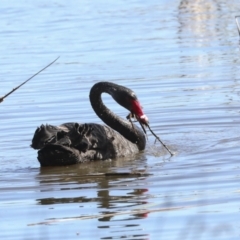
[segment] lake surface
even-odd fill
[[[82,1],[10,0],[1,2],[0,15],[0,33],[1,70],[0,97],[5,94],[59,56],[60,60],[22,87],[0,104],[1,115],[0,174],[0,239],[166,239],[240,239],[240,149],[240,63],[239,38],[234,17],[240,14],[240,0],[214,0],[180,1],[174,0],[150,1]],[[172,158],[148,132],[148,145],[145,151],[134,158],[121,159],[63,167],[41,168],[37,160],[37,152],[29,147],[36,127],[46,123],[57,125],[66,122],[101,122],[91,108],[88,97],[91,86],[98,81],[109,81],[132,88],[139,98],[153,130],[170,149],[176,153]],[[118,105],[108,96],[104,96],[105,105],[124,118],[129,113]],[[87,174],[140,171],[150,175],[136,176],[92,176]]]

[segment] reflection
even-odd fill
[[[222,78],[224,82],[227,79],[238,79],[239,73],[239,51],[236,50],[237,44],[238,34],[234,17],[233,12],[238,13],[240,9],[238,5],[234,2],[227,2],[223,0],[198,0],[194,1],[188,0],[181,0],[178,7],[177,20],[179,24],[176,34],[178,39],[178,46],[182,53],[179,56],[179,63],[181,66],[181,72],[189,77],[194,77],[194,81],[198,81],[204,84],[209,84],[210,81],[214,81],[214,85],[218,86],[222,83],[218,80]]]
[[[148,240],[149,238],[149,234],[131,234],[133,235],[126,234],[128,235],[124,235],[117,238],[122,239],[133,239],[144,240]],[[113,237],[109,236],[111,237],[106,237],[100,238],[105,240],[108,239],[118,239],[115,237]]]
[[[189,64],[194,64],[194,65],[203,67],[205,66],[209,66],[210,63],[214,61],[216,57],[213,53],[209,53],[207,47],[211,46],[212,44],[216,45],[216,40],[221,40],[223,35],[219,33],[220,29],[219,23],[219,15],[221,15],[218,10],[220,9],[217,2],[213,0],[208,1],[198,0],[194,1],[188,0],[182,0],[178,8],[178,18],[179,26],[177,36],[179,40],[180,48],[189,48],[188,51],[191,51],[191,54],[183,54],[179,57],[182,64],[187,63],[186,70],[189,73]],[[202,75],[198,78],[205,78],[205,75]],[[221,29],[223,29],[222,25]]]
[[[109,221],[120,213],[126,211],[130,211],[127,215],[131,215],[131,209],[134,208],[141,209],[141,206],[147,203],[147,194],[148,190],[143,183],[144,187],[140,187],[135,183],[145,181],[148,177],[138,177],[128,176],[124,177],[114,176],[108,177],[100,175],[93,175],[95,173],[115,172],[117,168],[117,172],[131,172],[128,166],[132,166],[137,169],[145,167],[146,163],[145,157],[143,154],[138,156],[140,159],[136,160],[126,161],[126,159],[121,159],[109,162],[103,161],[70,166],[66,167],[41,168],[39,174],[36,178],[40,186],[40,197],[36,200],[38,204],[45,205],[75,203],[83,204],[84,203],[95,203],[98,210],[96,213],[96,218],[103,222],[105,221]],[[132,215],[133,219],[146,218],[149,213],[141,211],[141,214],[135,211]],[[121,215],[125,217],[126,215]]]
[[[40,199],[36,199],[40,204],[45,205],[53,204],[66,203],[75,203],[86,202],[90,202],[97,201],[97,199],[95,198],[91,198],[87,199],[83,197],[76,197],[74,198],[52,198]]]
[[[99,221],[110,221],[112,218],[117,217],[117,221],[121,220],[120,216],[122,216],[122,211],[129,211],[129,215],[133,217],[127,218],[128,220],[135,219],[145,218],[149,215],[147,211],[142,212],[142,206],[148,203],[147,199],[147,195],[144,194],[149,191],[147,190],[149,189],[142,188],[144,189],[135,189],[131,191],[133,189],[126,190],[129,191],[129,190],[132,192],[128,192],[127,195],[121,196],[111,196],[111,190],[110,192],[109,190],[107,195],[106,193],[102,199],[106,204],[107,202],[108,206],[100,205],[100,208],[110,209],[114,209],[117,211],[105,211],[101,213],[105,216],[101,218],[99,218]],[[132,215],[130,211],[133,209],[141,209],[141,212],[133,214]],[[99,192],[99,196],[101,196],[101,189]],[[124,214],[124,220],[126,220],[126,216]],[[108,187],[111,188],[111,186]],[[120,207],[123,206],[125,207]]]
[[[179,37],[186,40],[186,37],[190,37],[197,41],[196,43],[199,45],[204,45],[204,42],[211,42],[216,36],[223,37],[219,33],[224,29],[225,31],[226,26],[224,21],[219,20],[222,19],[223,12],[220,3],[213,0],[208,1],[200,0],[193,1],[189,0],[182,0],[179,6],[179,10],[178,19],[180,24],[179,31]]]

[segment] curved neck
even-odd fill
[[[121,118],[115,114],[109,109],[105,106],[102,100],[101,95],[103,93],[107,93],[111,95],[112,95],[114,90],[115,94],[119,90],[123,91],[127,90],[129,91],[130,90],[126,88],[109,82],[101,82],[97,83],[91,88],[89,98],[90,96],[90,101],[93,109],[100,119],[106,124],[118,132],[127,139],[138,146],[139,150],[143,150],[145,148],[146,142],[145,136],[143,132],[135,125],[134,124],[134,129],[130,122],[126,120]]]

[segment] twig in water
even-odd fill
[[[138,118],[138,117],[135,116],[135,114],[131,113],[127,116],[127,118],[131,123],[134,129],[134,126],[131,120],[131,118],[133,118],[137,120],[141,126],[145,134],[146,134],[146,131],[145,126],[148,127],[148,128],[150,131],[154,136],[163,146],[170,154],[172,156],[175,154],[170,151],[170,150],[161,140],[152,130],[149,125],[148,120],[144,119],[143,120]]]
[[[132,119],[132,118],[136,120],[136,118],[134,114],[133,113],[129,113],[126,118],[129,120],[132,126],[132,127],[134,130],[135,131],[134,125]],[[143,124],[138,120],[137,120],[140,124],[144,133],[146,134],[146,131]]]
[[[238,21],[238,18],[240,18],[240,16],[235,16],[235,20],[237,25],[239,35],[240,37],[240,25]]]
[[[19,88],[30,80],[43,71],[59,59],[59,57],[57,57],[54,61],[50,63],[45,67],[36,73],[28,79],[21,84],[15,88],[14,88],[8,93],[2,97],[0,97],[0,103],[4,101],[3,100]]]
[[[163,146],[171,155],[172,156],[175,154],[171,152],[169,148],[165,145],[157,135],[153,132],[148,123],[146,124],[151,133],[155,136],[155,137]]]
[[[142,122],[138,120],[138,122],[139,122],[142,129],[145,134],[146,134],[146,130],[144,126],[146,125],[146,123],[142,123]]]

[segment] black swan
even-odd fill
[[[93,109],[99,117],[108,126],[92,123],[79,124],[81,123],[66,123],[59,126],[45,125],[41,125],[35,132],[32,142],[32,148],[41,150],[38,151],[38,159],[42,167],[43,166],[57,166],[74,164],[94,160],[101,160],[110,159],[118,157],[124,157],[138,152],[145,149],[146,139],[143,131],[133,123],[128,120],[121,118],[115,114],[103,104],[101,96],[102,93],[109,93],[117,103],[129,110],[131,115],[136,117],[137,120],[143,124],[147,124],[148,120],[146,116],[143,112],[140,104],[135,94],[131,89],[109,82],[98,82],[90,89],[90,101]]]

